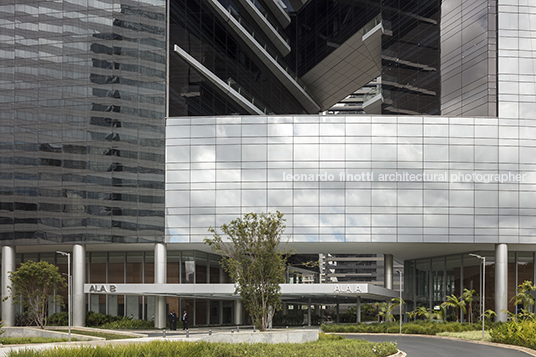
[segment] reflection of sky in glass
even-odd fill
[[[204,119],[203,124],[185,126],[183,130],[168,131],[166,200],[168,241],[202,242],[209,226],[218,226],[248,212],[283,211],[287,219],[287,232],[295,242],[335,242],[339,241],[374,242],[488,242],[515,237],[515,242],[527,241],[536,231],[533,217],[536,213],[536,195],[528,184],[536,181],[534,139],[525,133],[524,128],[513,130],[507,125],[503,131],[494,119],[479,118],[335,117],[298,116],[266,118],[259,124],[251,116],[243,126],[238,118]],[[440,181],[381,181],[379,175],[394,175],[398,172],[417,175],[425,173],[439,175],[517,173],[527,173],[525,182],[456,182]],[[183,133],[192,133],[192,138],[185,138]],[[447,121],[451,126],[436,124]],[[173,125],[175,119],[171,118],[168,124]],[[373,179],[365,179],[368,172]]]

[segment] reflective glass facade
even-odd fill
[[[499,117],[511,119],[536,119],[536,5],[533,1],[513,0],[498,0],[498,87]]]
[[[437,0],[404,1],[392,0],[374,2],[356,0],[354,1],[308,1],[293,17],[293,26],[288,29],[292,32],[293,50],[291,55],[296,62],[299,75],[304,75],[312,69],[363,27],[368,32],[371,20],[375,18],[382,24],[381,47],[381,84],[380,89],[382,97],[381,113],[397,115],[440,114],[441,100],[441,88],[440,65],[441,61],[440,26],[442,22],[441,1]],[[372,76],[369,81],[375,80],[377,76]]]
[[[536,213],[535,173],[534,127],[498,124],[495,118],[479,118],[359,116],[284,116],[262,117],[257,116],[174,118],[168,119],[166,164],[166,242],[202,242],[209,226],[218,226],[248,212],[283,211],[287,220],[287,232],[293,242],[322,242],[533,243],[536,226],[533,218]]]
[[[259,108],[266,109],[266,113],[305,113],[303,107],[260,58],[259,49],[246,43],[240,35],[247,33],[253,41],[266,51],[267,55],[291,71],[293,67],[278,50],[238,0],[172,0],[170,4],[170,112],[170,116],[191,116],[241,114],[248,114],[245,110],[231,100],[220,90],[214,88],[210,81],[177,55],[172,48],[174,44],[178,45],[209,70],[218,78],[239,91]],[[228,19],[221,16],[214,9],[220,7],[239,23],[235,29],[227,24]],[[279,30],[284,33],[284,28]]]
[[[165,0],[83,1],[23,1],[5,0],[0,6],[0,161],[0,239],[21,244],[83,242],[142,242],[161,241],[163,237],[164,207],[164,140],[166,89],[166,6]]]
[[[463,293],[464,289],[475,290],[476,296],[473,302],[473,317],[478,320],[480,300],[482,290],[482,264],[480,260],[467,254],[460,254],[405,261],[405,292],[413,296],[415,306],[424,306],[432,308],[444,302],[444,297],[452,294],[459,296]],[[534,281],[535,276],[534,263],[534,252],[510,252],[508,258],[508,280],[511,287],[517,286],[525,281]],[[486,258],[485,309],[493,309],[495,296],[495,253],[490,250],[476,253]],[[515,293],[511,288],[508,295],[508,310],[513,312],[517,309],[512,300]]]
[[[497,116],[497,0],[473,0],[460,2],[456,0],[443,0],[441,6],[442,11],[441,24],[441,115],[464,116]]]

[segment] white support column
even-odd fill
[[[5,326],[15,326],[15,307],[13,303],[13,300],[10,295],[10,289],[8,289],[9,284],[10,286],[9,272],[15,271],[15,248],[10,246],[2,246],[1,277],[2,318]]]
[[[308,326],[311,326],[311,300],[309,297],[308,302],[307,316],[308,318]]]
[[[235,300],[234,305],[234,321],[235,325],[242,325],[242,304],[240,300]]]
[[[356,319],[357,323],[360,323],[361,321],[361,299],[358,295],[356,303]]]
[[[388,289],[393,289],[393,255],[391,254],[385,254],[384,257],[384,287]]]
[[[86,273],[86,251],[84,246],[76,243],[73,247],[73,257],[72,262],[73,266],[72,279],[73,286],[72,287],[72,299],[73,305],[72,309],[73,317],[73,326],[81,327],[85,327],[86,307],[84,288]]]
[[[500,321],[504,322],[507,320],[508,298],[508,249],[507,244],[497,244],[495,248],[495,303],[496,321]]]
[[[165,284],[167,275],[167,249],[164,243],[156,243],[154,250],[154,263],[155,269],[154,274],[155,274],[154,278],[155,284]],[[155,312],[154,310],[155,318],[155,328],[166,328],[166,297],[162,296],[155,296]]]

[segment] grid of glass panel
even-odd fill
[[[511,119],[536,119],[536,3],[525,0],[498,0],[498,72],[499,84],[498,88],[499,96],[499,117]]]
[[[405,261],[405,271],[406,293],[414,295],[417,305],[435,307],[445,300],[446,296],[453,294],[459,296],[463,293],[464,289],[475,290],[476,297],[473,301],[473,317],[478,316],[481,293],[483,288],[482,273],[482,260],[467,254],[458,254],[453,255]],[[510,286],[516,287],[526,281],[534,281],[534,252],[514,252],[510,251],[508,255],[508,281]],[[493,308],[495,300],[495,252],[491,251],[476,252],[486,258],[485,293],[485,309]],[[512,312],[517,311],[512,299],[515,292],[513,288],[508,291],[508,310]],[[429,289],[432,285],[431,297]]]
[[[166,202],[166,241],[171,242],[201,242],[206,235],[208,227],[220,225],[248,212],[282,211],[287,219],[286,232],[294,242],[410,242],[487,243],[533,243],[536,232],[536,196],[534,192],[536,156],[534,151],[535,135],[528,139],[534,128],[502,124],[491,118],[336,116],[237,116],[221,117],[170,118],[167,125]],[[510,140],[500,144],[499,135]],[[501,183],[494,175],[504,175]],[[519,134],[527,138],[520,142]]]
[[[465,0],[462,6],[458,0],[442,0],[441,5],[441,100],[441,115],[468,116],[497,116],[497,0],[482,1],[478,0]]]
[[[92,241],[107,242],[141,242],[162,240],[164,220],[164,140],[166,61],[166,0],[92,1],[31,1],[5,0],[0,5],[0,150],[0,239],[32,244],[42,241],[59,243]]]

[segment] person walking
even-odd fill
[[[176,330],[177,319],[177,315],[173,309],[169,314],[168,317],[169,322],[170,326],[170,330]]]
[[[181,318],[183,325],[183,330],[188,330],[188,315],[186,311],[187,310],[185,310],[182,316],[182,320]]]

